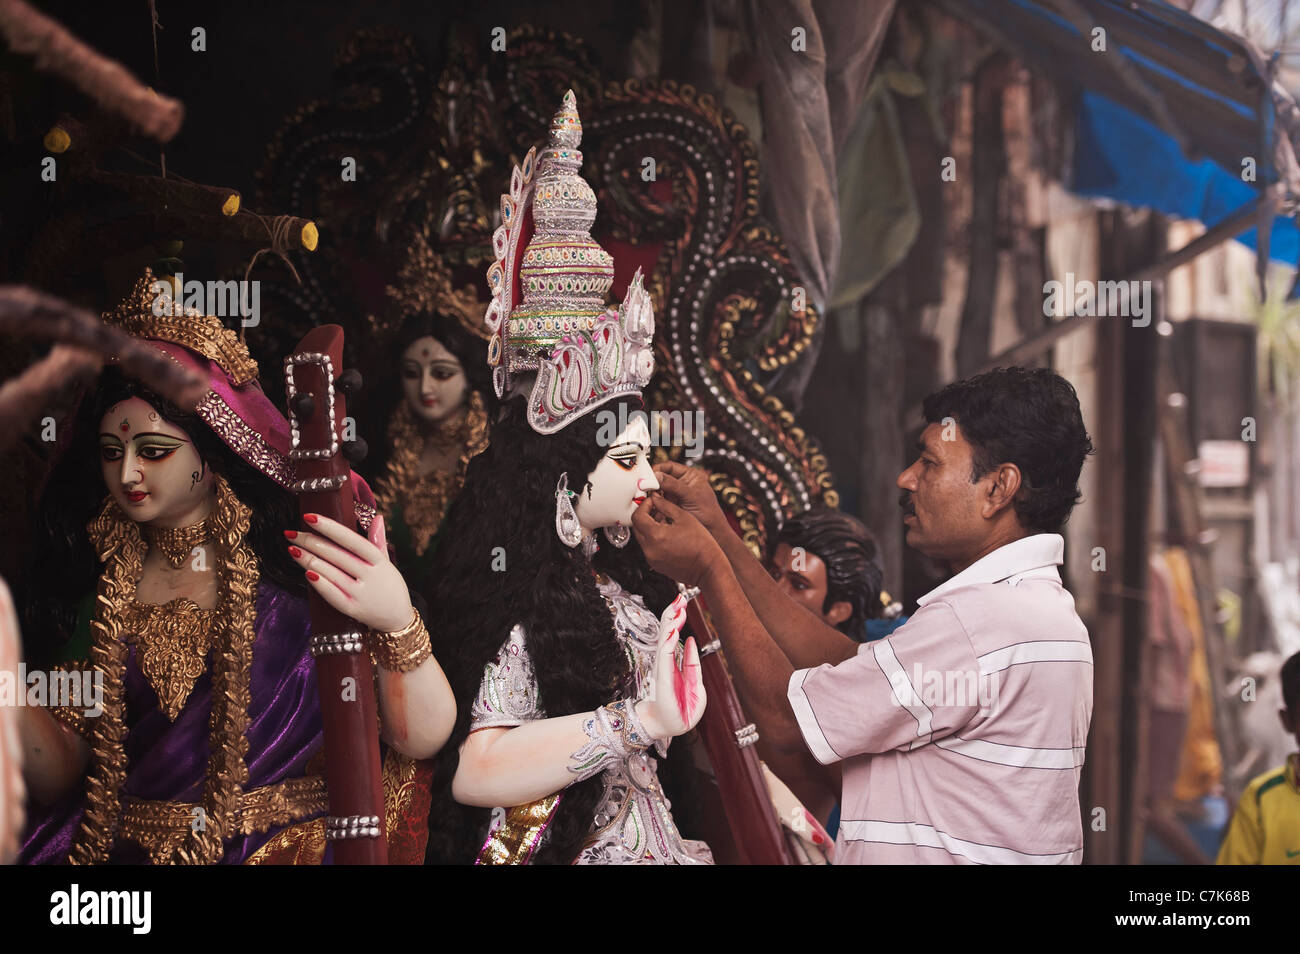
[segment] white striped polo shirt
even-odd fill
[[[840,664],[794,671],[787,693],[808,748],[823,765],[845,760],[836,864],[871,863],[1079,863],[1083,852],[1078,788],[1092,708],[1092,655],[1088,634],[1055,568],[1063,561],[1064,540],[1059,534],[1036,534],[998,548],[920,599],[917,614],[887,638],[861,646],[856,656]]]

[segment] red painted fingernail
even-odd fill
[[[294,559],[299,559],[302,555],[301,549],[295,546],[289,546],[288,550],[290,554]]]
[[[303,515],[303,519],[310,524],[316,524],[318,521],[318,516],[312,513],[308,513]]]
[[[309,581],[314,582],[319,581],[319,575],[315,571],[307,570],[306,573],[306,577]]]
[[[296,530],[285,530],[283,532],[285,537],[290,540],[295,540],[298,534]]]

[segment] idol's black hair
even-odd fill
[[[951,384],[924,399],[923,408],[925,420],[933,425],[952,417],[973,449],[972,483],[977,481],[1003,463],[1014,463],[1021,471],[1022,482],[1013,504],[1021,526],[1031,532],[1059,532],[1082,495],[1077,484],[1085,458],[1094,450],[1085,428],[1076,391],[1066,379],[1050,369],[1011,367],[992,370]]]
[[[556,484],[565,472],[570,490],[587,492],[587,477],[607,450],[597,442],[599,412],[620,410],[616,402],[591,412],[551,435],[538,434],[528,425],[522,396],[507,401],[488,448],[470,462],[463,488],[450,509],[436,556],[425,585],[431,611],[433,651],[455,691],[457,719],[453,735],[437,757],[427,859],[432,863],[471,863],[480,849],[490,810],[459,806],[450,795],[460,746],[468,735],[471,706],[478,693],[486,665],[494,659],[516,624],[522,624],[538,684],[542,710],[553,717],[592,711],[635,691],[627,657],[614,631],[610,610],[598,591],[593,571],[604,573],[644,599],[648,608],[658,616],[677,594],[673,582],[649,568],[635,539],[617,550],[600,534],[600,549],[589,563],[580,547],[569,548],[558,538],[555,526]],[[600,775],[566,787],[534,863],[569,863],[575,858],[590,830],[603,784]],[[640,408],[639,401],[627,406],[627,413]]]
[[[98,425],[109,408],[133,396],[145,401],[188,435],[205,464],[226,479],[237,498],[251,509],[250,528],[246,538],[258,558],[260,578],[301,596],[308,592],[302,570],[288,555],[282,531],[299,525],[299,505],[292,494],[234,453],[196,413],[187,412],[112,367],[104,370],[97,388],[83,399],[74,420],[74,431],[47,479],[36,508],[33,558],[19,588],[18,597],[28,658],[47,666],[57,658],[60,649],[73,635],[78,604],[95,589],[101,566],[90,542],[86,527],[98,512],[108,493],[103,481],[98,440]]]
[[[852,613],[838,628],[860,640],[866,619],[879,616],[881,609],[880,596],[883,583],[883,575],[877,543],[871,533],[860,521],[848,514],[822,503],[785,521],[778,535],[777,542],[801,548],[821,559],[826,567],[827,593],[822,612],[828,611],[833,603],[843,601],[849,603]]]

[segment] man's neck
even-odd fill
[[[1015,524],[995,532],[987,539],[982,547],[974,555],[959,562],[955,561],[950,564],[953,575],[961,572],[981,559],[1000,548],[1032,534],[1019,525]]]

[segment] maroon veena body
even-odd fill
[[[328,835],[334,842],[334,860],[341,864],[387,864],[387,849],[377,707],[373,666],[362,646],[360,624],[334,609],[313,590],[309,597],[313,649],[322,716],[329,806]],[[298,494],[301,512],[325,515],[351,529],[357,529],[351,468],[342,454],[342,424],[347,415],[345,394],[334,387],[342,364],[343,330],[339,325],[323,325],[308,333],[284,364],[293,444],[290,456],[294,469],[294,491]]]

